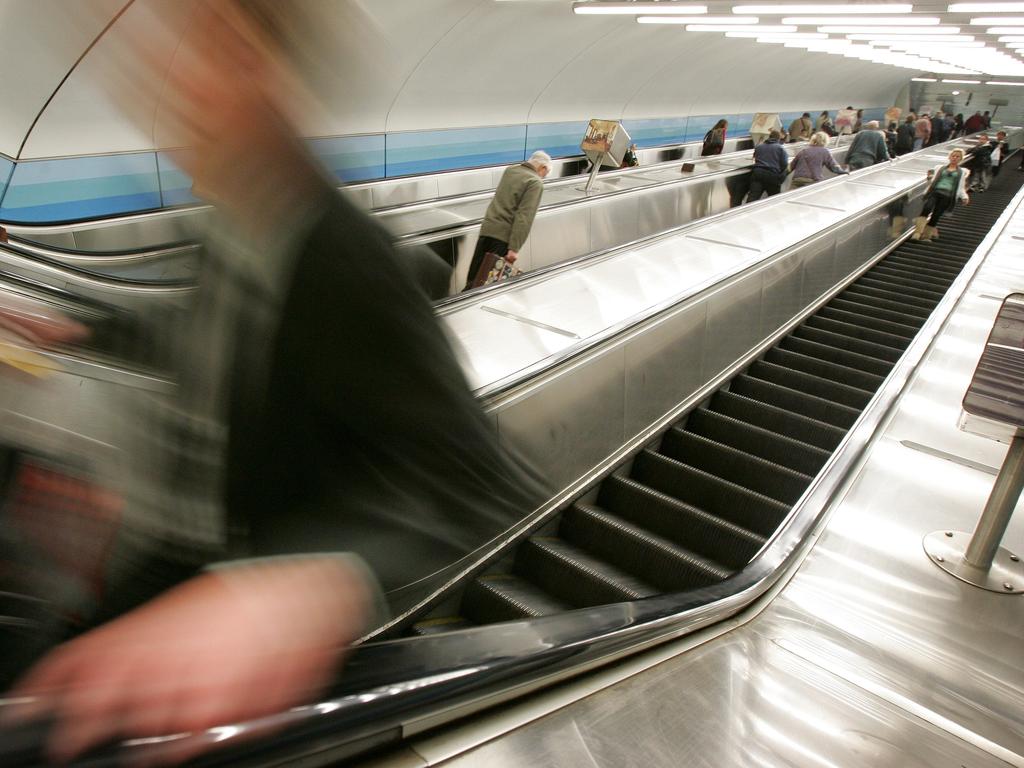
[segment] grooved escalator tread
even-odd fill
[[[757,456],[750,454],[675,426],[666,433],[658,452],[663,455],[721,478],[728,478],[742,486],[784,503],[795,504],[811,482],[811,477]]]
[[[764,360],[758,360],[745,372],[748,376],[763,380],[859,410],[863,409],[871,399],[871,393],[852,386]]]
[[[598,506],[611,512],[673,542],[680,543],[695,553],[733,569],[741,567],[766,543],[764,537],[741,526],[686,503],[629,478],[613,475],[602,484],[597,501]]]
[[[888,369],[897,361],[902,354],[901,350],[839,333],[814,327],[805,323],[793,332],[792,336],[796,338],[815,342],[882,361]]]
[[[838,295],[837,299],[870,299],[876,302],[883,302],[877,305],[895,312],[904,312],[918,316],[922,321],[928,317],[934,309],[935,305],[933,301],[908,296],[901,293],[867,285],[862,282],[853,284],[844,291]]]
[[[584,607],[626,601],[632,601],[659,594],[658,589],[629,573],[586,552],[561,538],[546,536],[536,536],[529,539],[518,549],[515,564],[515,573],[541,588],[556,599],[577,607]]]
[[[797,472],[814,477],[829,459],[829,452],[823,449],[733,417],[703,408],[699,408],[687,418],[687,430],[787,467]]]
[[[929,309],[933,310],[943,296],[942,292],[922,290],[918,288],[912,287],[905,282],[899,282],[890,280],[884,276],[875,276],[873,272],[869,272],[851,285],[856,286],[863,286],[888,292],[898,299],[902,296],[907,296],[920,300],[922,307],[925,303],[929,304]]]
[[[822,311],[805,321],[806,326],[823,330],[878,345],[892,348],[902,352],[909,344],[910,339],[905,337],[869,328],[860,321],[852,322],[829,317]]]
[[[860,410],[816,396],[747,375],[742,373],[730,382],[730,391],[743,396],[843,429],[848,429],[856,420]]]
[[[919,330],[919,326],[913,325],[907,325],[907,318],[903,316],[903,322],[895,322],[879,317],[877,312],[870,307],[859,307],[857,311],[851,311],[835,305],[834,301],[819,310],[816,317],[830,320],[852,326],[857,326],[899,338],[905,347],[914,337]]]
[[[883,379],[887,376],[892,366],[890,362],[810,339],[798,337],[794,334],[787,337],[780,342],[779,348],[865,372]]]
[[[461,613],[474,623],[485,624],[549,615],[570,610],[572,606],[553,597],[524,579],[512,574],[495,574],[476,578],[469,585],[461,603]]]
[[[715,515],[763,536],[769,535],[788,512],[791,506],[733,482],[651,451],[643,451],[634,462],[632,476],[636,481],[660,491],[691,505],[706,510]]]
[[[795,413],[784,408],[767,404],[731,391],[719,391],[712,399],[710,409],[787,436],[831,452],[838,446],[845,434],[843,429],[810,417]]]
[[[900,306],[873,297],[850,293],[844,293],[841,297],[837,297],[824,308],[850,315],[866,318],[870,318],[906,329],[912,336],[916,336],[928,316],[927,312],[922,310],[919,315],[916,308]]]
[[[884,379],[881,375],[871,373],[836,362],[828,361],[810,355],[776,346],[767,352],[763,360],[787,368],[806,373],[850,386],[872,394],[878,389]]]
[[[670,540],[596,506],[576,504],[564,514],[559,531],[561,538],[628,574],[638,578],[664,592],[678,591],[717,583],[729,577],[733,571],[697,554]]]

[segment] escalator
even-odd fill
[[[1017,174],[1003,173],[985,194],[975,194],[970,206],[960,206],[946,219],[938,242],[905,241],[696,409],[670,428],[655,447],[647,448],[517,548],[514,555],[469,583],[454,615],[434,616],[412,626],[414,634],[424,635],[483,624],[544,616],[564,611],[707,587],[735,575],[765,545],[835,450],[1019,188],[1022,180]]]
[[[403,639],[368,643],[354,654],[330,700],[263,723],[230,729],[240,740],[215,734],[228,750],[203,758],[202,765],[332,764],[451,718],[436,713],[508,698],[507,691],[554,680],[721,618],[696,617],[685,629],[664,630],[668,621],[744,592],[780,562],[762,563],[760,556],[940,302],[1023,182],[1019,175],[1004,172],[987,191],[945,219],[939,242],[904,242],[832,297],[820,309],[599,484],[503,553],[482,572],[465,578],[431,613],[395,630]],[[108,750],[91,764],[106,766],[131,761],[131,747]],[[32,765],[32,749],[26,748],[12,764]]]

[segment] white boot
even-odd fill
[[[891,237],[894,239],[903,234],[904,229],[906,226],[906,219],[903,215],[894,217],[891,229]]]
[[[914,219],[915,228],[913,234],[911,235],[911,239],[916,240],[920,240],[927,226],[928,217],[920,216]]]

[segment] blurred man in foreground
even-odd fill
[[[161,114],[174,146],[189,147],[179,162],[223,218],[205,260],[173,398],[137,397],[120,413],[124,477],[110,483],[118,493],[114,542],[96,607],[62,606],[86,632],[49,652],[15,685],[3,716],[5,726],[44,716],[56,720],[48,745],[53,761],[66,761],[112,739],[187,733],[274,713],[316,697],[335,675],[350,643],[381,623],[384,606],[399,614],[427,597],[454,569],[532,509],[530,487],[499,450],[425,297],[404,271],[386,235],[336,194],[298,138],[279,94],[295,92],[273,32],[280,3],[200,0],[170,74]],[[173,759],[185,759],[200,748],[185,740]]]

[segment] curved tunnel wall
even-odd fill
[[[877,112],[889,106],[907,79],[907,71],[712,34],[688,34],[677,28],[638,25],[629,17],[577,17],[571,13],[569,0],[293,0],[285,31],[298,41],[322,107],[305,112],[301,128],[327,166],[342,182],[518,161],[540,147],[556,155],[575,154],[585,121],[594,116],[622,119],[639,144],[648,146],[697,139],[717,117],[730,117],[733,132],[744,133],[754,112],[779,111],[787,120],[802,112],[856,105]],[[19,72],[33,63],[23,82],[5,78],[0,97],[13,106],[0,119],[0,151],[16,162],[0,199],[0,220],[31,222],[72,220],[192,202],[189,180],[177,170],[162,138],[161,87],[132,80],[138,40],[146,39],[146,55],[168,72],[190,21],[193,0],[77,0],[73,14],[62,0],[39,0],[31,4],[0,0],[0,20],[25,31],[0,50],[0,67]]]

